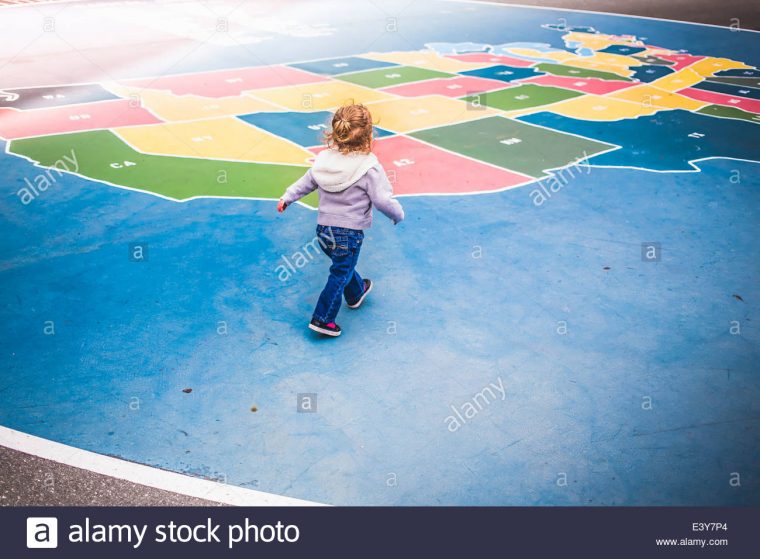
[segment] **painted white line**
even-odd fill
[[[323,504],[210,481],[98,454],[20,432],[0,425],[0,445],[58,463],[138,484],[193,497],[235,506],[328,506]]]

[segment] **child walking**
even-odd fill
[[[371,226],[373,205],[396,224],[404,219],[404,212],[399,202],[392,197],[393,191],[383,168],[372,151],[373,131],[371,113],[361,103],[339,107],[332,119],[332,130],[324,135],[328,148],[318,154],[312,168],[300,179],[288,188],[278,203],[277,211],[282,212],[291,204],[315,190],[319,196],[317,235],[321,248],[332,262],[327,282],[319,297],[309,328],[324,335],[339,336],[342,330],[335,322],[343,297],[350,309],[359,308],[373,287],[372,280],[362,278],[355,269],[364,236],[363,230]]]

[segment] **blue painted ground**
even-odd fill
[[[534,68],[515,67],[504,65],[495,65],[489,67],[473,70],[461,72],[462,75],[465,75],[509,82],[545,75],[545,72],[538,71]]]
[[[338,340],[320,340],[305,328],[328,267],[324,258],[310,262],[282,283],[275,269],[313,239],[315,212],[295,205],[279,216],[272,201],[201,200],[180,204],[67,176],[26,207],[14,192],[40,171],[19,158],[0,155],[0,185],[0,424],[89,450],[276,493],[337,504],[626,504],[695,505],[760,504],[760,381],[757,364],[760,360],[760,187],[757,164],[723,160],[700,163],[703,173],[663,173],[595,168],[572,179],[539,208],[532,204],[532,186],[481,196],[403,198],[408,220],[395,228],[381,218],[367,236],[359,270],[377,284],[365,307],[338,315],[345,334]],[[760,63],[758,44],[745,34],[697,26],[556,11],[422,1],[408,6],[401,32],[376,39],[374,50],[404,50],[433,41],[537,41],[561,47],[560,33],[539,26],[565,16],[569,25],[591,25],[605,32],[645,34],[649,43]],[[264,41],[258,51],[266,62],[351,54],[367,29],[355,29],[356,15],[334,12],[342,41],[293,38],[287,51]],[[456,432],[447,431],[447,418],[493,382],[506,388]],[[213,53],[208,67],[248,64],[243,52]],[[317,393],[318,413],[296,413],[297,393]],[[682,140],[661,144],[662,159],[691,154]],[[661,262],[642,262],[641,244],[661,243]],[[130,261],[127,248],[133,243],[148,243],[148,262]],[[757,156],[757,141],[741,148],[721,129],[733,157],[739,148]],[[750,129],[728,120],[738,140]],[[55,335],[44,335],[46,321],[54,321]],[[741,487],[729,484],[738,472]]]

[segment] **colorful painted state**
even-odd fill
[[[760,114],[753,113],[734,107],[713,104],[706,106],[696,112],[707,115],[722,118],[742,120],[758,123],[760,123]]]
[[[320,60],[291,64],[290,67],[321,75],[332,76],[339,74],[396,66],[398,64],[354,56]]]
[[[697,56],[685,54],[670,54],[664,53],[657,56],[662,59],[673,63],[673,70],[678,71],[706,58],[703,56]]]
[[[760,88],[760,77],[734,77],[714,76],[709,78],[710,82],[730,84],[743,87]]]
[[[478,64],[487,65],[503,65],[521,67],[529,67],[533,65],[534,61],[516,58],[502,55],[498,55],[491,53],[465,53],[467,54],[449,55],[445,56],[462,62],[466,62],[474,65]]]
[[[500,81],[469,76],[427,80],[383,89],[388,93],[405,97],[416,97],[434,95],[440,95],[448,97],[460,97],[467,95],[491,91],[504,88],[504,82]]]
[[[527,80],[523,83],[533,83],[538,85],[558,87],[565,89],[591,94],[602,95],[626,89],[635,86],[635,82],[625,81],[619,81],[604,80],[596,78],[579,78],[554,75],[545,75]]]
[[[117,99],[114,94],[106,90],[100,84],[84,84],[80,85],[66,85],[50,87],[41,87],[0,90],[0,106],[22,110],[58,107],[68,105],[92,103]]]
[[[505,111],[515,111],[547,105],[582,95],[580,92],[561,88],[542,86],[530,83],[473,96],[468,96],[463,99],[472,105],[483,105]]]
[[[749,77],[760,78],[760,70],[755,68],[747,68],[743,69],[736,69],[724,70],[716,72],[714,76],[722,77],[726,76],[731,77]]]
[[[383,128],[398,133],[406,133],[410,131],[481,118],[498,113],[482,106],[474,106],[457,99],[437,96],[402,98],[368,104],[368,106],[377,124]]]
[[[674,109],[697,110],[705,106],[706,102],[697,100],[672,92],[647,85],[640,85],[607,95],[610,98],[614,98],[628,101],[638,103],[645,106],[652,106],[667,109]]]
[[[702,89],[692,88],[688,88],[678,91],[679,94],[687,97],[708,103],[738,108],[748,112],[760,114],[760,101],[739,97],[735,97]]]
[[[384,88],[406,83],[424,80],[453,77],[452,74],[429,69],[410,66],[398,66],[394,67],[340,75],[336,78],[342,80],[362,86],[375,89],[380,88]]]
[[[519,121],[497,116],[469,122],[414,132],[412,136],[437,146],[516,172],[538,178],[546,175],[547,170],[563,167],[575,161],[614,149],[616,146],[531,125]]]
[[[626,56],[630,56],[641,53],[647,49],[641,46],[636,46],[624,44],[611,44],[605,48],[597,50],[599,52],[620,55]]]
[[[692,69],[690,68],[685,68],[683,69],[651,82],[652,86],[668,91],[677,91],[684,88],[692,86],[701,82],[704,78]]]
[[[333,114],[328,111],[319,111],[317,112],[265,112],[243,115],[239,115],[238,118],[272,134],[304,147],[311,147],[323,144],[324,134],[329,128]],[[374,126],[374,133],[377,138],[393,135],[390,131]]]
[[[633,69],[633,73],[631,77],[635,80],[640,82],[649,83],[666,76],[674,73],[674,70],[667,66],[661,65],[643,65]]]
[[[448,152],[406,136],[396,136],[375,141],[373,149],[389,177],[396,195],[465,194],[497,191],[534,181],[532,177],[496,167],[453,153]],[[312,150],[318,154],[323,148]]]
[[[548,63],[542,63],[537,65],[537,69],[543,72],[554,75],[576,78],[594,78],[602,80],[621,81],[631,81],[629,78],[610,72],[572,66],[568,66],[560,64]]]
[[[529,68],[518,67],[503,65],[496,65],[479,69],[467,71],[460,73],[463,75],[506,82],[512,82],[540,76],[545,74],[538,71],[533,67]]]
[[[549,112],[544,112],[521,117],[520,120],[557,130],[594,138],[621,146],[619,150],[594,156],[590,161],[592,165],[639,168],[658,171],[691,171],[698,169],[690,162],[715,157],[757,160],[757,145],[760,145],[760,128],[749,122],[718,118],[682,110],[662,111],[653,118],[630,119],[613,122],[596,122],[569,118]]]
[[[212,98],[193,95],[185,95],[179,96],[165,90],[147,89],[123,86],[118,84],[107,84],[108,89],[122,97],[151,111],[165,121],[181,121],[228,116],[254,112],[278,110],[275,105],[252,97],[245,94],[233,97],[222,97]]]
[[[216,119],[170,123],[148,126],[138,126],[114,129],[115,133],[136,150],[145,153],[192,158],[302,165],[307,165],[311,155],[307,150],[273,134],[254,127],[234,117]]]
[[[633,56],[634,59],[639,60],[642,64],[647,65],[655,65],[674,66],[675,64],[674,62],[654,55],[645,55],[643,56]]]
[[[104,129],[120,126],[125,126],[160,123],[160,119],[143,108],[132,106],[130,101],[120,99],[116,100],[40,109],[19,111],[14,109],[0,108],[0,138],[11,139],[58,134],[87,130]]]
[[[469,70],[480,68],[491,64],[470,60],[462,60],[457,57],[443,56],[436,52],[432,51],[421,51],[401,52],[380,53],[368,53],[361,56],[377,60],[401,65],[418,67],[448,73],[457,73]]]
[[[725,58],[709,57],[705,57],[688,66],[693,70],[700,75],[704,77],[709,77],[720,71],[735,69],[750,69],[751,67],[741,62]]]
[[[92,131],[35,138],[12,140],[7,151],[30,159],[43,166],[53,166],[64,154],[77,153],[77,174],[94,180],[155,194],[178,201],[207,196],[258,198],[277,198],[282,194],[283,186],[294,182],[307,170],[306,166],[275,165],[149,155],[136,151],[111,131]],[[317,199],[313,196],[304,202],[315,205]]]
[[[245,68],[133,80],[122,82],[126,86],[150,89],[167,89],[176,95],[195,95],[212,98],[237,96],[246,91],[251,90],[316,83],[326,81],[325,77],[286,66],[268,66],[262,67]]]
[[[547,110],[564,116],[592,121],[613,121],[623,119],[629,119],[647,115],[652,115],[660,111],[662,107],[651,104],[647,105],[635,102],[624,100],[611,96],[586,95],[557,103],[545,109],[539,107],[539,110]]]
[[[372,102],[393,99],[393,96],[378,90],[362,87],[345,81],[332,80],[303,85],[259,90],[249,93],[256,98],[264,100],[288,110],[297,111],[309,111],[332,110],[342,105],[350,102],[367,104]]]
[[[701,89],[736,97],[748,98],[749,99],[760,100],[760,89],[726,83],[712,82],[714,81],[703,81],[693,86],[694,88]]]

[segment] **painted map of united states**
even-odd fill
[[[715,157],[754,160],[753,147],[760,143],[760,71],[739,61],[648,45],[645,38],[603,34],[591,28],[546,25],[563,34],[566,50],[535,43],[430,43],[420,51],[372,52],[339,58],[109,82],[14,89],[0,91],[0,138],[7,140],[6,150],[47,169],[19,184],[17,195],[27,205],[64,172],[182,202],[203,196],[277,199],[285,188],[303,174],[322,145],[322,137],[333,109],[349,101],[366,103],[376,121],[375,151],[391,177],[397,195],[440,195],[484,193],[553,180],[560,169],[576,165],[629,167],[666,172],[698,170],[694,162]],[[315,194],[302,201],[315,207]],[[545,194],[535,188],[535,199]]]

